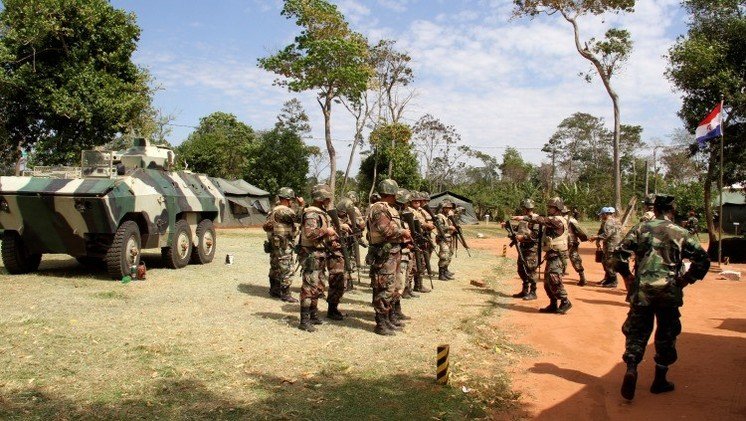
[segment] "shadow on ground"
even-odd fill
[[[255,381],[252,395],[265,397],[249,402],[232,400],[224,393],[210,390],[199,379],[164,380],[156,382],[145,391],[142,397],[123,399],[111,402],[92,402],[72,400],[65,396],[46,392],[43,388],[31,387],[18,390],[1,390],[0,395],[0,419],[103,419],[112,420],[155,419],[284,420],[301,419],[336,420],[361,419],[468,419],[485,415],[470,396],[457,389],[435,385],[431,378],[399,375],[380,378],[370,378],[321,373],[322,377],[298,380],[281,378],[257,373],[246,373]]]

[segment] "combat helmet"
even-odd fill
[[[292,199],[296,198],[296,195],[293,189],[288,187],[284,187],[280,188],[277,194],[278,197],[284,199]]]
[[[535,205],[533,200],[529,198],[522,200],[522,207],[525,209],[534,209]]]
[[[379,182],[377,191],[381,196],[386,195],[396,195],[399,189],[399,187],[396,181],[392,179],[386,179]]]
[[[440,205],[441,208],[453,208],[455,207],[453,203],[450,200],[446,199],[442,201]]]
[[[560,211],[565,207],[563,202],[561,198],[559,197],[553,197],[547,202],[547,206],[548,208],[553,207]]]
[[[337,212],[349,214],[353,213],[354,209],[354,205],[351,199],[347,198],[342,198],[336,205]]]
[[[349,191],[346,195],[347,198],[351,200],[353,204],[357,204],[359,201],[358,193],[355,191]]]
[[[332,199],[333,195],[329,186],[325,184],[320,184],[313,187],[311,194],[314,201],[318,202],[322,202],[327,199]]]
[[[404,189],[398,189],[398,190],[396,194],[396,203],[403,205],[410,201],[410,193],[408,190]]]

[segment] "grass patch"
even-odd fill
[[[92,295],[96,298],[103,299],[122,300],[126,300],[130,298],[126,293],[119,291],[110,290],[110,291],[99,292]]]

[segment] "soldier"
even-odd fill
[[[655,336],[655,377],[649,391],[656,394],[673,391],[675,385],[666,379],[668,367],[678,359],[675,346],[676,338],[681,331],[679,307],[683,306],[683,288],[703,278],[709,269],[710,263],[707,255],[697,240],[686,231],[672,222],[674,210],[674,196],[657,195],[654,202],[655,219],[648,222],[641,222],[630,230],[612,256],[612,262],[627,284],[630,309],[622,330],[626,337],[626,344],[623,359],[627,365],[621,389],[622,396],[629,400],[634,399],[637,377],[637,365],[641,362],[656,319],[657,325]],[[630,273],[629,259],[635,255],[635,274]],[[683,259],[689,259],[691,264],[688,270],[684,270]]]
[[[344,239],[340,238],[340,245],[345,248],[349,261],[348,263],[350,270],[349,272],[345,271],[345,290],[350,291],[354,289],[351,273],[358,269],[356,263],[356,253],[357,243],[353,234],[351,235],[344,236]],[[355,214],[355,207],[352,201],[348,198],[342,198],[336,205],[337,213],[341,224],[344,224],[349,227],[357,225],[353,219]]]
[[[330,218],[326,212],[331,206],[333,195],[328,185],[316,185],[312,190],[313,203],[305,209],[302,216],[300,249],[299,258],[301,262],[303,285],[301,291],[301,319],[299,328],[311,332],[315,331],[314,325],[323,324],[317,314],[317,304],[319,296],[325,291],[326,271],[328,271],[329,291],[327,299],[328,305],[327,317],[334,320],[341,320],[345,317],[338,309],[338,305],[344,293],[345,287],[345,277],[344,264],[337,233],[331,225]]]
[[[655,219],[654,209],[653,211],[654,206],[655,194],[647,194],[644,199],[644,205],[645,207],[643,215],[641,218],[640,222],[648,222]]]
[[[566,206],[563,210],[563,214],[568,222],[568,245],[569,249],[567,253],[563,253],[563,266],[566,273],[566,259],[568,258],[579,276],[578,286],[584,286],[588,283],[585,277],[583,263],[578,251],[580,243],[588,240],[588,236],[582,228],[576,218],[570,215],[570,211]]]
[[[518,221],[526,221],[545,226],[543,241],[543,246],[546,251],[545,258],[546,264],[544,278],[544,288],[550,299],[550,304],[546,307],[538,310],[543,313],[551,313],[566,314],[572,306],[562,282],[562,270],[561,253],[568,249],[568,223],[561,215],[561,210],[565,207],[562,201],[558,196],[548,200],[547,207],[549,216],[545,217],[534,214],[513,217],[512,219]],[[559,300],[559,307],[556,301]]]
[[[431,233],[435,226],[432,221],[432,216],[422,207],[425,202],[429,201],[429,196],[424,192],[415,192],[415,198],[411,202],[415,219],[419,221],[421,230],[421,237],[416,239],[417,244],[421,251],[421,259],[420,266],[423,270],[427,270],[433,248],[432,238]],[[415,271],[413,282],[414,282],[414,291],[422,293],[428,293],[432,290],[423,285],[423,272]]]
[[[523,260],[518,259],[518,272],[519,276],[522,281],[522,290],[518,293],[511,295],[515,298],[521,298],[525,300],[533,300],[537,299],[536,292],[538,276],[537,272],[538,268],[538,258],[539,224],[529,221],[522,221],[518,225],[516,232],[516,236],[517,246],[520,247]],[[537,216],[532,210],[536,207],[532,199],[525,199],[522,203],[522,208],[524,216]]]
[[[614,216],[615,210],[613,207],[603,207],[598,214],[601,218],[602,222],[597,235],[590,237],[590,241],[596,241],[597,248],[603,250],[603,255],[602,264],[604,269],[605,275],[604,279],[599,283],[601,287],[610,288],[616,288],[618,284],[617,278],[617,274],[610,262],[611,254],[614,249],[619,243],[621,239],[621,227]]]
[[[271,297],[280,298],[283,302],[295,303],[299,301],[290,295],[290,287],[292,283],[293,241],[297,233],[296,224],[301,220],[291,206],[293,200],[297,201],[298,206],[303,207],[305,202],[302,197],[296,197],[295,193],[291,188],[283,187],[278,192],[278,203],[272,210],[263,226],[268,239],[264,249],[270,253],[270,267],[269,276],[270,288],[269,292]]]
[[[402,228],[398,222],[399,214],[394,207],[398,185],[394,180],[389,179],[381,181],[378,185],[378,191],[382,200],[371,205],[368,210],[367,221],[370,238],[369,252],[372,258],[372,262],[370,271],[373,287],[373,304],[376,314],[375,318],[376,322],[375,333],[388,336],[395,334],[397,318],[394,306],[399,302],[396,287],[396,278],[399,271],[401,260],[401,244],[411,239],[410,231]]]
[[[440,231],[442,231],[443,235],[438,234],[436,238],[439,248],[438,256],[439,260],[438,264],[439,270],[438,280],[444,281],[453,280],[456,275],[448,270],[453,255],[452,244],[452,235],[456,230],[448,216],[453,214],[454,209],[454,205],[451,201],[446,199],[441,202],[440,207],[440,211],[435,216],[434,222],[436,226],[440,226]]]
[[[694,235],[694,236],[698,237],[699,226],[699,222],[694,211],[690,210],[688,213],[688,218],[686,222],[686,227],[690,234]]]
[[[412,240],[402,245],[402,260],[400,273],[402,277],[402,298],[417,298],[418,296],[413,293],[413,284],[415,276],[418,274],[414,240]],[[396,200],[400,213],[411,213],[414,218],[416,211],[411,205],[414,197],[416,197],[417,192],[413,191],[409,192],[401,188],[397,194]],[[402,226],[413,234],[414,228],[402,219]]]

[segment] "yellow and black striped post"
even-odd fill
[[[439,384],[444,385],[448,384],[449,376],[449,344],[444,344],[437,347],[437,360],[436,383]]]
[[[504,244],[502,250],[502,257],[506,257],[507,251],[507,245]]]

